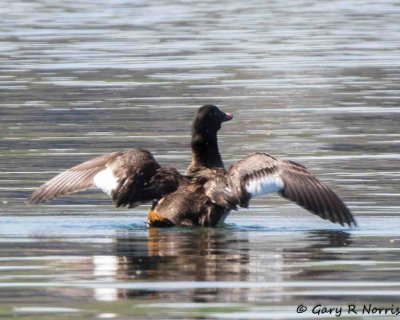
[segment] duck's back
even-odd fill
[[[156,203],[151,210],[156,213],[159,218],[163,218],[175,225],[190,225],[213,226],[223,221],[230,210],[213,203],[206,193],[205,186],[211,181],[216,181],[219,176],[225,175],[225,171],[219,169],[215,170],[205,168],[196,172],[196,174],[187,177],[177,190],[165,196]],[[148,222],[151,226],[151,221]]]

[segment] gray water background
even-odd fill
[[[309,310],[303,314],[296,314],[297,305],[345,306],[353,304],[391,307],[400,305],[400,231],[399,151],[400,147],[400,4],[394,0],[372,1],[183,1],[46,1],[0,0],[0,318],[49,319],[149,318],[198,319],[283,319],[317,317]],[[351,208],[359,224],[357,229],[343,228],[314,217],[295,205],[275,196],[254,200],[250,209],[231,214],[226,225],[217,229],[190,229],[146,230],[146,206],[130,210],[116,210],[102,193],[91,191],[58,200],[44,206],[28,206],[24,199],[39,185],[62,170],[98,155],[125,148],[142,147],[151,151],[160,163],[175,166],[183,172],[190,160],[190,123],[197,107],[211,102],[234,114],[234,120],[225,124],[220,133],[220,148],[227,166],[254,151],[262,151],[304,164],[337,192]]]

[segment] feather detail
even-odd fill
[[[93,178],[93,182],[95,186],[111,197],[113,190],[114,192],[118,185],[118,180],[116,176],[115,176],[110,168],[106,168],[96,174]]]
[[[173,175],[171,170],[166,169],[161,173],[159,172],[160,166],[149,151],[141,149],[132,149],[126,151],[116,152],[89,160],[63,172],[48,181],[36,190],[32,194],[28,200],[31,203],[36,203],[45,202],[64,195],[85,190],[93,186],[96,186],[110,196],[111,196],[116,206],[126,206],[133,207],[160,197],[165,192],[176,189],[179,179],[179,173],[175,170]],[[162,191],[160,186],[166,186]],[[151,183],[154,179],[155,183]]]
[[[335,223],[346,224],[350,226],[357,224],[350,211],[342,201],[332,190],[313,175],[302,165],[292,161],[279,160],[269,155],[262,153],[255,153],[232,165],[228,172],[229,180],[229,184],[236,195],[237,203],[243,207],[247,207],[251,198],[261,195],[276,192],[285,198],[294,202],[312,213]]]
[[[247,192],[251,194],[252,197],[263,195],[280,191],[283,188],[284,184],[281,178],[277,175],[272,175],[274,176],[261,176],[257,178],[249,179],[248,180],[245,184],[245,188]]]

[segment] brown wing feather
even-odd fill
[[[249,201],[253,196],[250,191],[249,184],[250,182],[255,190],[258,183],[265,184],[256,191],[265,190],[265,193],[276,191],[282,196],[287,199],[295,202],[312,213],[335,223],[351,225],[357,225],[350,211],[338,196],[328,187],[314,176],[302,165],[292,161],[282,161],[263,153],[255,153],[232,165],[228,172],[228,176],[230,181],[229,186],[236,195],[237,201],[240,206],[247,207]],[[280,188],[280,181],[282,184]]]
[[[342,225],[346,224],[350,226],[353,225],[357,225],[350,211],[343,202],[331,189],[310,173],[307,170],[304,166],[291,161],[280,161],[280,176],[284,183],[284,188],[278,193],[282,196],[287,199],[295,202],[309,211],[323,218]]]
[[[73,167],[59,174],[45,183],[35,191],[31,195],[28,200],[29,203],[42,203],[67,194],[85,190],[93,186],[93,178],[97,173],[106,168],[108,162],[112,161],[124,152],[115,152],[110,154],[97,157]]]
[[[45,202],[60,196],[84,190],[93,186],[93,179],[101,170],[109,169],[112,175],[115,179],[116,186],[111,188],[111,196],[114,203],[117,207],[124,206],[133,207],[151,201],[160,197],[165,194],[176,190],[182,178],[176,169],[170,168],[161,168],[149,151],[142,149],[132,149],[126,151],[118,152],[98,157],[78,165],[61,173],[44,184],[32,194],[28,200],[31,203],[36,203]],[[102,181],[100,187],[96,181],[97,186],[103,189]]]
[[[117,207],[124,206],[134,207],[152,200],[159,196],[159,191],[150,184],[151,178],[155,176],[160,166],[149,151],[141,149],[135,149],[127,152],[115,160],[109,167],[118,178],[118,184],[112,195],[112,200]]]
[[[248,203],[252,197],[252,196],[246,187],[247,183],[264,177],[272,176],[277,173],[278,169],[277,165],[279,161],[275,158],[263,153],[254,153],[237,162],[230,167],[228,172],[229,186],[234,194],[236,195],[238,204],[242,207],[248,207]]]

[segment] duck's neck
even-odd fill
[[[208,168],[219,167],[223,168],[224,167],[222,159],[218,149],[217,132],[213,133],[205,134],[194,131],[192,134],[191,146],[192,150],[192,161],[189,167],[188,171],[192,171],[200,167],[206,167]]]

